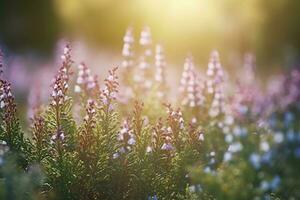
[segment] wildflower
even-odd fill
[[[228,134],[225,136],[225,140],[227,143],[231,143],[233,141],[233,137],[232,134]]]
[[[165,73],[164,69],[166,64],[165,61],[164,54],[162,46],[158,44],[157,46],[156,44],[156,48],[155,61],[156,71],[155,80],[158,82],[163,82],[161,83],[165,82],[165,76],[164,72]]]
[[[118,69],[117,67],[110,70],[109,71],[109,75],[105,80],[105,85],[100,94],[100,98],[103,105],[107,107],[108,111],[112,109],[112,101],[116,99],[118,91],[119,84],[118,82],[118,78],[116,74],[116,70]]]
[[[228,125],[232,125],[234,123],[234,119],[232,115],[226,115],[225,120],[225,124]]]
[[[242,136],[242,128],[239,126],[235,126],[233,129],[233,134],[236,136]]]
[[[7,124],[13,123],[16,119],[16,107],[15,100],[12,94],[11,89],[11,85],[7,81],[0,79],[0,106],[3,111],[3,121]]]
[[[294,130],[290,128],[290,129],[287,130],[287,140],[291,142],[295,140],[296,138],[296,134]]]
[[[0,106],[1,109],[5,107],[5,105],[4,101],[1,101]]]
[[[9,146],[8,146],[6,141],[2,140],[0,140],[0,156],[1,156],[5,155],[3,154],[9,151]]]
[[[0,50],[0,78],[2,76],[3,72],[3,55],[1,49]]]
[[[141,46],[148,47],[152,44],[152,41],[150,29],[149,27],[145,26],[141,32],[140,38],[139,42]],[[150,56],[151,56],[152,53],[151,50],[147,49],[144,50],[146,50],[145,55]]]
[[[203,105],[205,98],[202,93],[204,88],[204,86],[200,80],[200,78],[194,68],[194,64],[191,57],[187,57],[184,64],[184,69],[180,83],[180,87],[179,89],[183,98],[181,104],[187,106],[192,107],[199,106]]]
[[[281,182],[281,179],[279,175],[277,175],[271,180],[270,184],[270,188],[273,190],[277,189]]]
[[[251,118],[261,114],[263,112],[264,104],[266,100],[260,88],[259,89],[259,84],[255,76],[255,60],[253,55],[247,54],[245,57],[243,73],[245,75],[241,76],[238,80],[237,89],[234,96],[232,100],[232,105],[231,107],[235,114],[237,118],[242,119],[246,118],[244,117],[249,117],[249,113]]]
[[[213,98],[211,106],[209,111],[209,115],[212,117],[217,117],[219,114],[224,113],[225,113],[225,99],[223,91],[221,88],[221,86],[216,86],[214,90],[216,92],[213,94]]]
[[[61,142],[63,142],[65,139],[65,135],[63,131],[62,130],[58,130],[55,134],[51,136],[51,143],[54,144],[58,141]]]
[[[231,160],[232,158],[232,153],[227,151],[226,153],[225,151],[224,157],[225,158],[223,158],[225,162],[227,162]]]
[[[77,93],[79,93],[83,90],[85,93],[90,94],[91,94],[94,89],[98,90],[99,88],[99,86],[97,80],[97,76],[92,76],[91,74],[91,70],[83,63],[82,63],[78,66],[79,72],[78,70],[78,75],[74,91]]]
[[[243,145],[239,142],[234,142],[236,143],[231,144],[228,149],[229,152],[235,153],[241,151],[243,149]]]
[[[151,146],[147,146],[146,151],[148,153],[152,152],[152,150]]]
[[[194,116],[191,121],[192,125],[193,124],[197,123],[197,120]]]
[[[164,143],[161,148],[163,150],[170,151],[174,149],[174,148],[171,143]]]
[[[66,95],[69,87],[68,83],[70,74],[70,69],[72,62],[70,52],[71,50],[68,44],[64,49],[64,53],[61,58],[62,58],[63,61],[61,66],[53,82],[52,87],[52,93],[51,98],[52,96],[52,100],[51,104],[54,106],[58,106],[63,104],[68,98]]]
[[[208,174],[212,173],[213,172],[211,168],[208,166],[204,168],[204,172]]]
[[[191,185],[190,187],[189,185],[189,191],[192,192],[196,192],[196,186],[195,185]]]
[[[249,160],[251,163],[255,168],[259,168],[260,166],[261,159],[260,155],[256,154],[257,153],[252,153],[250,156]]]
[[[260,188],[264,191],[267,191],[269,189],[269,185],[268,181],[264,180],[261,182]]]
[[[217,51],[213,51],[211,54],[210,59],[208,66],[207,73],[206,73],[208,78],[207,83],[207,89],[209,94],[211,94],[215,92],[216,88],[220,86],[219,84],[223,83],[224,79],[224,74],[223,69],[220,62],[219,58],[219,54]]]
[[[202,131],[200,131],[198,139],[200,141],[204,141],[204,135]]]
[[[96,123],[95,119],[96,113],[97,104],[94,100],[90,99],[87,101],[86,112],[86,117],[85,115],[84,120],[86,124],[87,125],[92,128],[94,128]]]
[[[156,71],[155,74],[155,81],[157,82],[158,86],[157,96],[160,98],[164,97],[167,87],[166,80],[165,69],[166,65],[165,58],[162,46],[160,45],[156,45],[155,60]]]
[[[267,151],[270,149],[269,143],[266,141],[264,141],[260,143],[260,148],[261,150],[266,152]]]
[[[243,79],[243,83],[244,82],[249,85],[249,84],[253,84],[253,83],[255,80],[255,56],[249,53],[245,55],[244,64],[243,69],[244,67],[244,75],[242,81]]]
[[[122,126],[121,125],[121,130],[119,131],[117,139],[121,144],[120,153],[124,153],[128,152],[131,148],[131,146],[135,145],[136,141],[135,139],[135,135],[133,134],[133,130],[129,123],[128,119],[124,120]]]
[[[119,153],[114,153],[113,155],[113,159],[117,159],[119,157]]]
[[[124,45],[123,46],[122,54],[124,58],[123,62],[122,63],[122,67],[127,70],[132,70],[132,68],[134,64],[133,58],[134,56],[133,48],[134,40],[132,27],[129,27],[126,31],[125,36],[123,38]]]
[[[151,65],[152,49],[151,50],[152,42],[150,28],[145,26],[141,32],[141,33],[139,42],[141,46],[142,51],[139,62],[137,74],[135,76],[134,80],[139,83],[140,83],[139,87],[143,89],[148,89],[152,86],[153,82],[152,83],[153,73],[154,73],[152,67],[151,69]]]
[[[279,132],[278,132],[274,134],[274,140],[276,143],[280,143],[283,142],[284,138],[283,134]]]
[[[158,198],[155,194],[154,196],[148,196],[148,199],[146,200],[158,200]]]
[[[176,132],[180,130],[184,129],[184,121],[181,110],[180,109],[174,110],[169,103],[165,105],[167,108],[168,118],[167,120],[169,125],[169,129],[173,132]]]
[[[162,120],[160,117],[158,121],[156,124],[153,129],[151,136],[151,143],[150,147],[152,151],[158,151],[161,147],[165,137],[169,136],[169,132],[167,132],[165,126],[164,128]]]

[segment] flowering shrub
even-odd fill
[[[162,46],[156,44],[154,54],[150,30],[147,26],[141,31],[140,46],[140,55],[136,54],[132,27],[126,31],[122,53],[124,57],[121,69],[116,68],[110,69],[102,87],[87,65],[83,63],[79,64],[77,73],[72,60],[70,44],[65,46],[61,61],[61,65],[51,85],[52,90],[48,105],[37,104],[31,109],[33,113],[28,134],[20,127],[15,101],[10,83],[2,77],[3,67],[2,57],[0,64],[0,120],[0,172],[2,189],[0,191],[1,198],[12,199],[174,199],[250,199],[272,198],[295,199],[300,198],[298,175],[300,152],[300,125],[300,70],[294,70],[270,82],[271,86],[265,90],[259,86],[254,69],[254,57],[249,55],[245,59],[244,71],[246,76],[239,80],[230,80],[228,74],[222,66],[219,54],[216,50],[211,53],[206,74],[201,74],[196,68],[191,55],[185,60],[177,98],[173,97],[169,91],[171,86],[167,82],[167,66]],[[233,94],[227,91],[227,85],[232,85]],[[73,110],[79,106],[75,118]]]

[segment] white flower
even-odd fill
[[[53,91],[51,96],[54,97],[58,96],[56,95],[58,94],[54,91]]]
[[[58,96],[62,96],[63,95],[62,90],[59,90],[57,94]]]
[[[196,123],[197,121],[197,120],[194,116],[192,119],[192,123]]]
[[[68,54],[70,52],[70,48],[66,47],[64,49],[64,54]]]
[[[75,85],[74,91],[77,93],[80,93],[81,91],[81,89],[79,85]]]
[[[56,140],[57,137],[55,133],[51,138],[51,140]]]
[[[274,140],[276,143],[280,143],[283,142],[284,138],[283,134],[279,132],[277,133],[275,133],[274,136]]]
[[[236,142],[232,144],[231,144],[228,149],[228,151],[235,153],[241,151],[243,148],[242,144],[240,142]]]
[[[56,101],[53,100],[51,103],[51,105],[55,106],[56,105]]]
[[[114,153],[113,155],[113,159],[115,159],[119,157],[119,153]]]
[[[231,115],[227,115],[225,119],[225,123],[228,125],[232,125],[234,121],[234,119]]]
[[[3,101],[0,102],[0,107],[1,109],[5,107],[5,102]]]
[[[227,134],[225,137],[225,141],[228,143],[231,143],[233,140],[233,136],[231,134]]]
[[[201,132],[198,138],[199,141],[204,141],[204,134],[202,133]]]
[[[82,70],[81,69],[78,73],[78,77],[82,77],[84,75],[84,71]]]
[[[81,63],[78,67],[81,72],[84,68],[84,67]]]
[[[195,102],[193,101],[190,102],[190,107],[195,107]]]
[[[213,87],[208,87],[208,93],[212,94],[214,90],[213,91]]]
[[[191,185],[190,187],[189,185],[189,189],[191,192],[195,192],[196,190],[196,189],[195,185]]]
[[[261,150],[266,152],[267,151],[270,149],[269,143],[265,141],[261,143],[260,144],[260,148]]]
[[[111,75],[109,75],[107,79],[109,81],[113,81],[114,79],[115,78]]]
[[[65,136],[62,132],[59,137],[60,137],[61,140],[64,140],[65,138]]]
[[[146,151],[148,153],[152,152],[152,148],[149,146],[147,146]]]

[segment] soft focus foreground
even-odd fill
[[[206,72],[199,72],[191,55],[185,59],[180,80],[176,80],[168,68],[162,45],[153,43],[149,27],[145,27],[141,32],[139,40],[135,39],[131,27],[126,30],[122,52],[123,60],[121,66],[111,68],[102,83],[85,63],[77,63],[73,61],[71,44],[67,44],[63,49],[58,70],[53,79],[47,104],[41,99],[41,95],[48,88],[43,88],[43,84],[29,86],[30,90],[28,111],[30,118],[30,127],[22,127],[14,96],[13,86],[3,76],[6,67],[1,53],[0,68],[0,104],[1,110],[0,143],[0,199],[167,199],[300,199],[299,173],[300,161],[300,70],[293,69],[267,81],[257,79],[255,72],[255,56],[247,54],[243,65],[237,73],[238,78],[228,73],[221,63],[221,57],[217,50],[211,51]]]

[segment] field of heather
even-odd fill
[[[265,3],[246,0],[243,5],[236,5],[236,0],[214,1],[191,0],[186,2],[169,0],[163,2],[146,0],[142,3],[134,0],[116,3],[108,0],[90,1],[81,4],[79,0],[73,1],[35,2],[41,10],[32,13],[32,7],[25,3],[0,2],[0,52],[0,199],[11,200],[172,200],[295,200],[300,198],[300,45],[295,33],[299,33],[299,27],[294,27],[292,21],[300,18],[296,3],[275,1],[267,10]],[[278,20],[277,28],[285,28],[280,34],[275,31],[274,20]],[[39,24],[40,29],[29,28]]]

